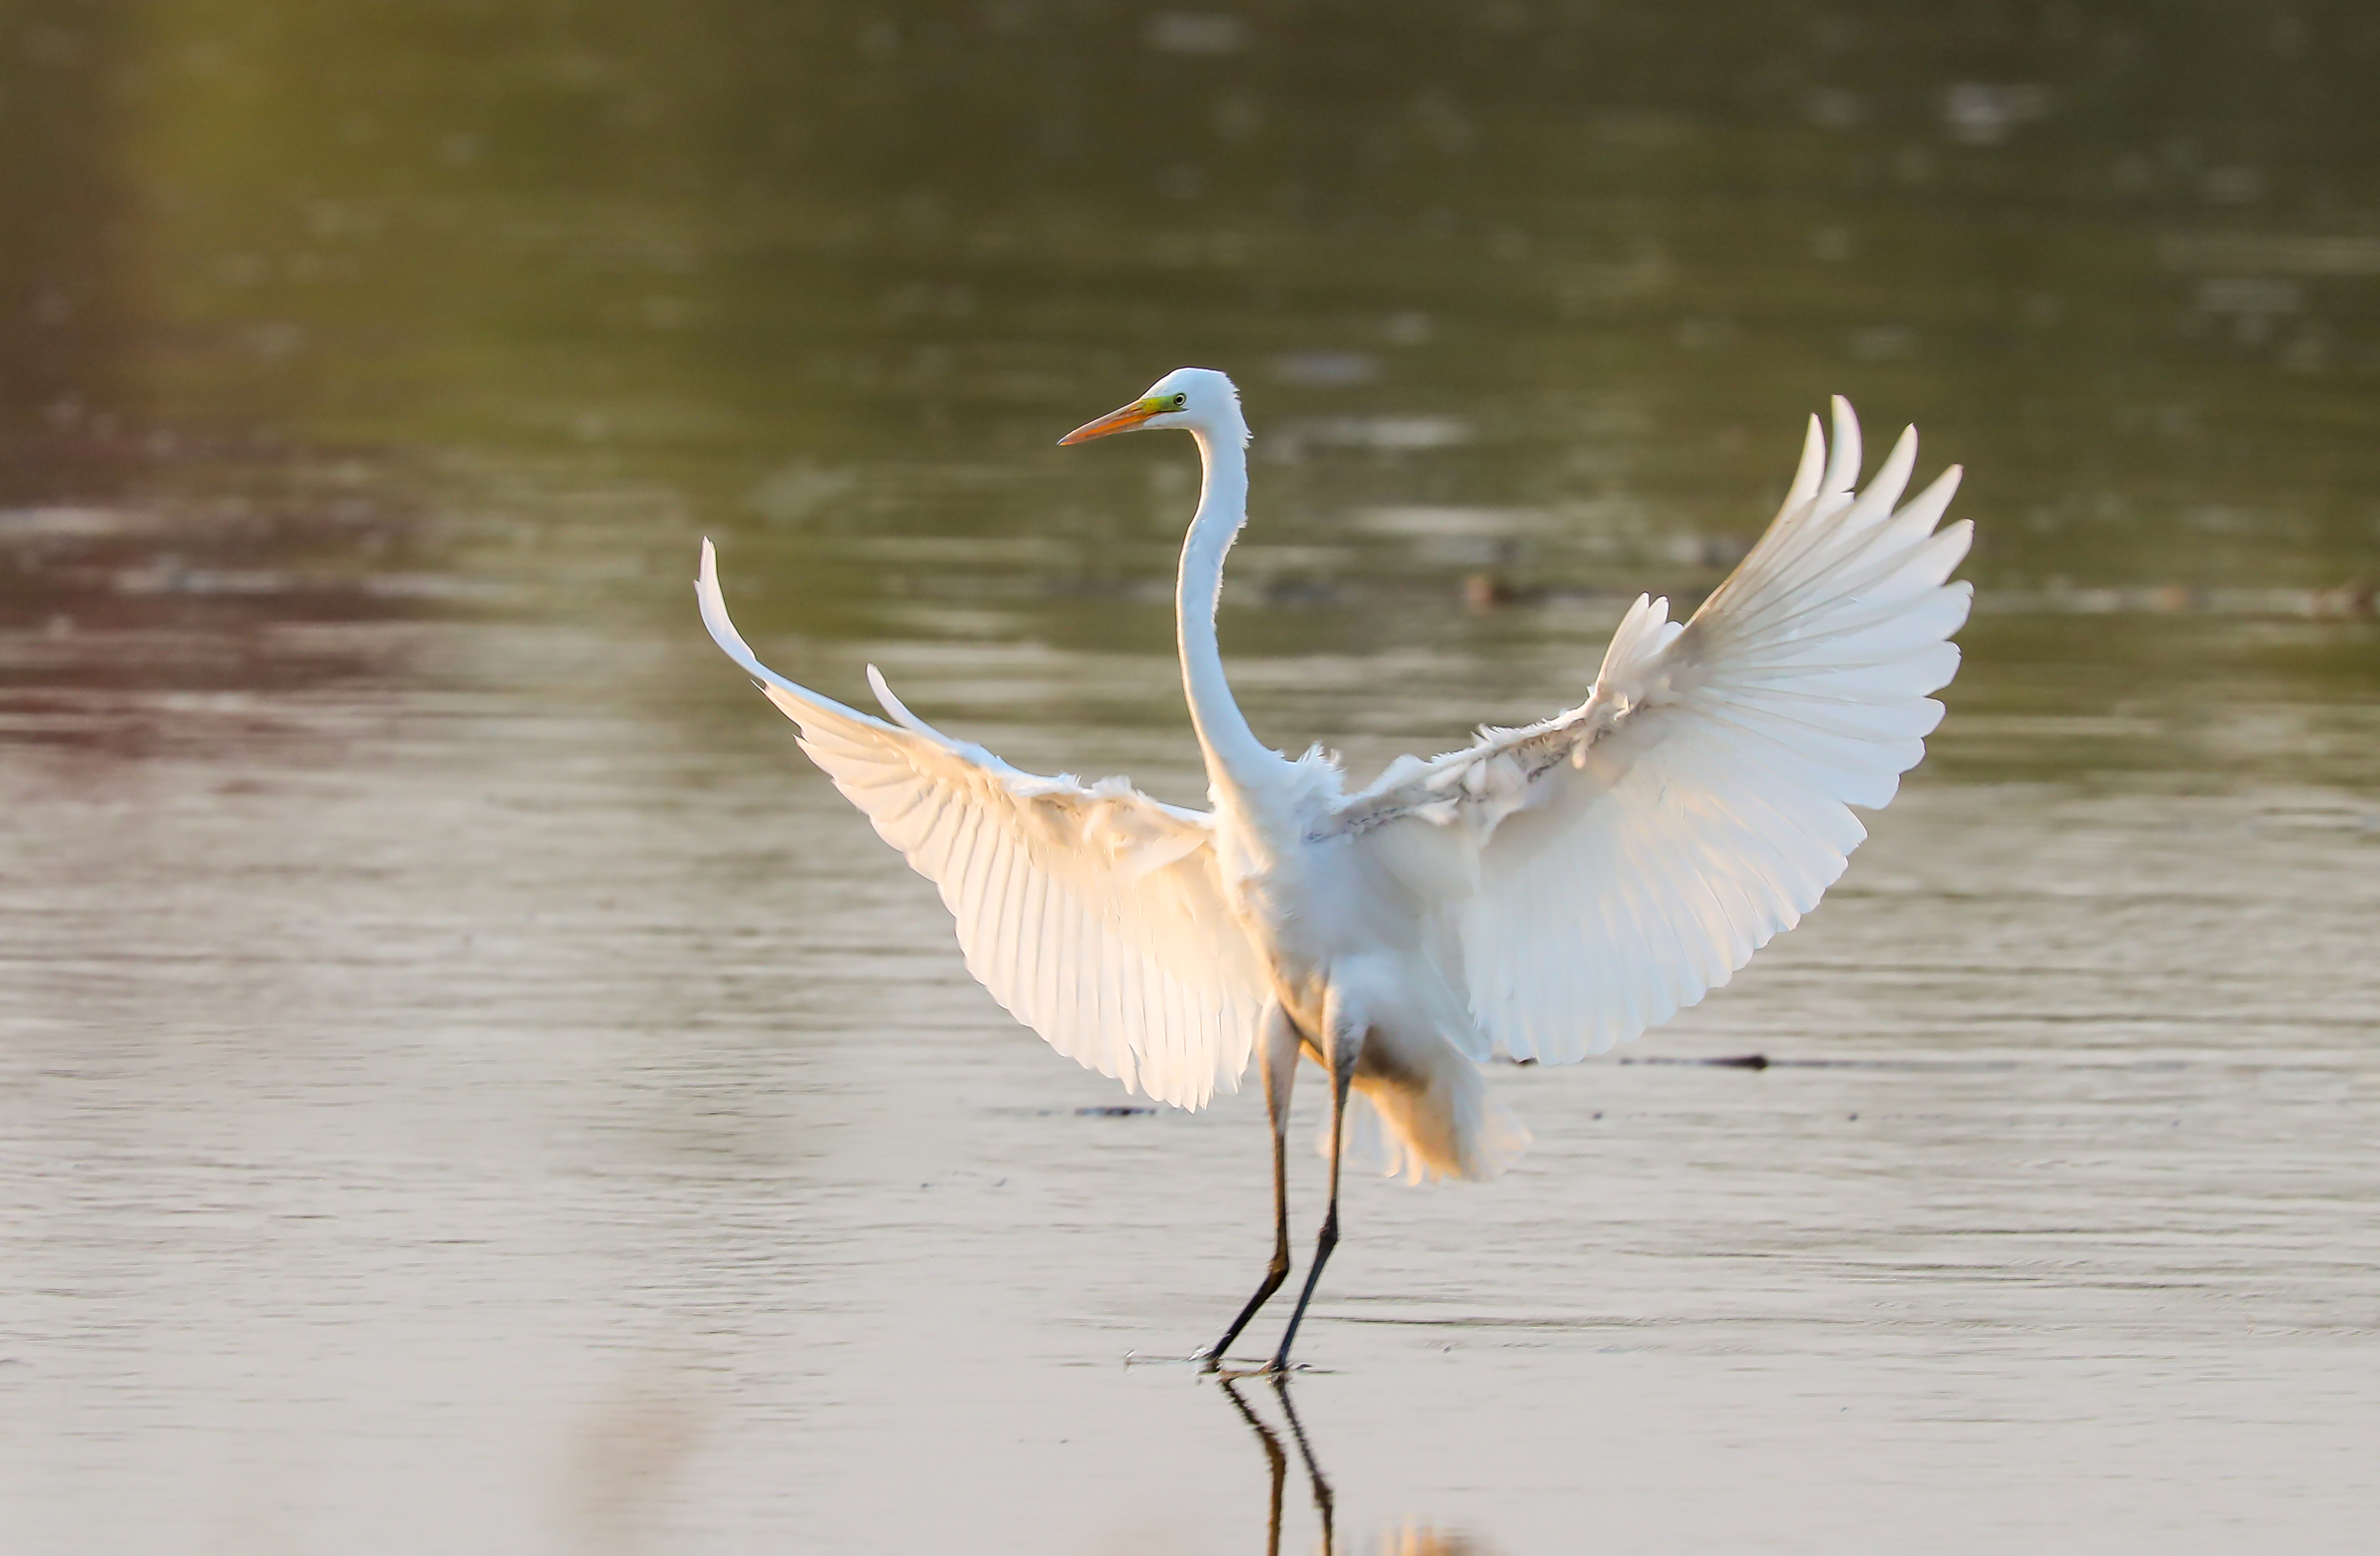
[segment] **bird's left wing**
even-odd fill
[[[1404,758],[1369,789],[1343,800],[1327,826],[1403,883],[1448,980],[1464,992],[1480,1037],[1507,1056],[1564,1062],[1607,1049],[1694,1003],[1816,904],[1866,832],[1847,807],[1883,807],[1943,713],[1928,694],[1951,679],[1959,651],[1947,638],[1966,618],[1972,587],[1944,581],[1969,545],[1965,521],[1935,532],[1958,482],[1955,468],[1896,512],[1916,456],[1913,431],[1904,435],[1864,492],[1854,495],[1860,441],[1848,404],[1837,399],[1832,458],[1814,418],[1800,470],[1778,518],[1732,575],[1682,624],[1669,621],[1666,603],[1640,597],[1615,634],[1590,698],[1576,709],[1524,729],[1485,730],[1474,747],[1426,762]]]
[[[697,591],[711,636],[798,727],[800,746],[917,871],[935,882],[953,918],[967,966],[1004,1008],[1069,1057],[1160,1101],[1194,1109],[1236,1083],[1247,1062],[1269,986],[1249,941],[1225,905],[1208,816],[1153,801],[1119,777],[1090,784],[1024,773],[984,749],[933,730],[902,705],[871,665],[869,680],[893,723],[856,711],[787,680],[761,664],[732,625],[717,583],[713,548],[705,541]]]

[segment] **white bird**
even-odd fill
[[[1178,643],[1185,696],[1210,782],[1211,813],[1160,804],[1122,780],[1033,776],[917,719],[868,667],[882,720],[795,684],[760,664],[728,618],[707,540],[697,590],[710,633],[798,727],[801,747],[943,897],[970,970],[1008,1011],[1065,1054],[1155,1100],[1195,1111],[1257,1063],[1273,1133],[1274,1251],[1260,1286],[1204,1359],[1213,1367],[1290,1271],[1284,1132],[1299,1055],[1317,1062],[1330,1084],[1329,1204],[1302,1294],[1270,1365],[1281,1371],[1338,1231],[1340,1168],[1354,1141],[1408,1179],[1493,1177],[1525,1146],[1529,1135],[1488,1093],[1479,1064],[1494,1056],[1562,1064],[1610,1048],[1695,1003],[1817,903],[1866,833],[1848,807],[1884,807],[1938,723],[1973,588],[1944,581],[1970,545],[1967,520],[1937,531],[1961,476],[1955,466],[1896,512],[1916,459],[1912,427],[1861,493],[1858,424],[1839,396],[1831,451],[1814,416],[1799,468],[1775,521],[1734,572],[1683,624],[1642,595],[1621,621],[1590,693],[1579,706],[1522,729],[1482,728],[1474,745],[1427,761],[1405,756],[1354,794],[1326,752],[1288,760],[1255,735],[1228,687],[1214,626],[1223,561],[1245,518],[1248,430],[1233,383],[1220,371],[1182,368],[1062,444],[1148,428],[1188,431],[1203,456],[1204,484],[1177,575]]]

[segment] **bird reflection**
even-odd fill
[[[1280,1556],[1287,1456],[1280,1436],[1239,1392],[1242,1380],[1227,1378],[1220,1381],[1221,1390],[1243,1419],[1257,1434],[1268,1458],[1270,1478],[1267,1556]],[[1322,1525],[1322,1556],[1335,1556],[1334,1501],[1330,1485],[1319,1468],[1292,1400],[1286,1375],[1276,1373],[1269,1376],[1269,1384],[1310,1481],[1313,1499]]]
[[[1266,1456],[1269,1472],[1269,1498],[1266,1556],[1280,1556],[1285,1488],[1288,1476],[1288,1446],[1293,1446],[1305,1471],[1321,1526],[1321,1556],[1337,1556],[1334,1492],[1319,1466],[1292,1398],[1287,1375],[1226,1375],[1220,1380],[1220,1389],[1239,1416],[1255,1433]],[[1375,1556],[1491,1556],[1488,1548],[1470,1537],[1409,1520],[1387,1531],[1371,1549]],[[1287,1432],[1288,1444],[1241,1391],[1254,1377],[1262,1377],[1274,1394]]]

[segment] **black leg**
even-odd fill
[[[1258,1436],[1268,1458],[1270,1474],[1269,1509],[1267,1556],[1279,1556],[1286,1465],[1285,1453],[1278,1438],[1238,1394],[1233,1382],[1227,1380],[1220,1384],[1223,1392],[1245,1422]],[[1299,1438],[1302,1454],[1305,1453],[1301,1431]],[[1312,1464],[1310,1453],[1305,1453],[1310,1469]]]
[[[1269,1013],[1259,1035],[1265,1048],[1260,1059],[1272,1132],[1272,1158],[1275,1222],[1275,1250],[1260,1285],[1220,1339],[1203,1358],[1208,1370],[1218,1368],[1228,1349],[1256,1314],[1284,1282],[1291,1266],[1286,1194],[1286,1135],[1291,1088],[1299,1055],[1297,1033],[1287,1018],[1278,1008]]]
[[[1301,1457],[1309,1475],[1313,1498],[1322,1524],[1324,1556],[1331,1556],[1335,1547],[1334,1524],[1335,1500],[1330,1487],[1318,1465],[1292,1401],[1286,1373],[1275,1372],[1272,1381]],[[1278,1512],[1279,1485],[1276,1481],[1276,1523]]]
[[[1329,1202],[1306,1282],[1270,1367],[1276,1373],[1287,1371],[1291,1348],[1324,1268],[1338,1241],[1338,1206],[1344,1111],[1350,1087],[1353,1060],[1350,1054],[1344,1063],[1334,1062],[1331,1067],[1332,1106],[1330,1161]]]
[[[1291,1268],[1288,1234],[1285,1174],[1285,1142],[1282,1133],[1277,1130],[1273,1141],[1273,1173],[1276,1229],[1275,1250],[1260,1285],[1204,1359],[1210,1369],[1218,1367],[1230,1346],[1260,1308],[1283,1284]]]

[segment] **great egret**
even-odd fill
[[[1955,466],[1896,512],[1915,460],[1912,428],[1859,494],[1859,429],[1847,401],[1835,398],[1832,450],[1814,416],[1792,486],[1767,534],[1686,623],[1641,595],[1621,624],[1580,706],[1523,729],[1483,728],[1472,746],[1427,761],[1404,756],[1354,794],[1324,751],[1288,760],[1258,739],[1232,699],[1214,622],[1225,556],[1245,518],[1247,429],[1234,384],[1220,371],[1182,368],[1062,444],[1143,429],[1187,430],[1201,452],[1205,482],[1179,563],[1176,623],[1184,691],[1210,783],[1211,814],[1160,803],[1122,780],[1033,776],[917,719],[868,667],[882,720],[795,684],[760,664],[729,621],[706,540],[697,591],[710,633],[798,727],[800,746],[943,897],[970,970],[1006,1009],[1067,1055],[1160,1101],[1196,1110],[1257,1062],[1271,1121],[1275,1244],[1262,1283],[1204,1359],[1213,1367],[1290,1271],[1284,1133],[1299,1055],[1315,1060],[1330,1084],[1329,1200],[1306,1280],[1270,1366],[1281,1371],[1337,1238],[1340,1171],[1353,1136],[1408,1179],[1493,1177],[1528,1143],[1527,1132],[1489,1095],[1478,1064],[1493,1056],[1561,1063],[1606,1050],[1696,1002],[1819,901],[1866,832],[1847,808],[1885,806],[1943,712],[1927,695],[1951,680],[1973,589],[1944,581],[1969,547],[1967,521],[1937,531],[1961,475]]]

